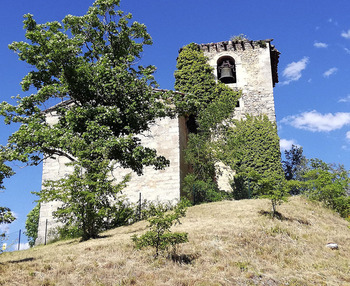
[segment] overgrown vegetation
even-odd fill
[[[171,248],[169,255],[172,256],[176,255],[176,248],[179,244],[183,243],[188,242],[188,234],[184,232],[171,232],[170,229],[173,225],[180,222],[180,218],[185,217],[186,213],[186,209],[187,201],[184,200],[179,203],[171,210],[169,210],[169,207],[163,204],[152,205],[148,213],[152,216],[147,219],[149,223],[149,230],[144,234],[139,237],[136,235],[132,236],[132,239],[136,247],[136,248],[140,249],[146,247],[151,247],[155,248],[155,253],[154,257],[157,258],[160,252],[169,251],[169,248]]]
[[[232,41],[242,41],[247,40],[245,41],[249,40],[249,37],[247,35],[240,33],[242,34],[232,36],[230,39]]]
[[[221,82],[216,82],[213,74],[213,70],[208,63],[208,59],[204,55],[197,44],[192,43],[182,48],[177,60],[177,69],[175,72],[175,89],[184,94],[177,94],[175,98],[175,105],[179,114],[187,117],[187,125],[190,133],[188,137],[188,143],[185,153],[185,160],[191,165],[192,171],[185,179],[185,183],[184,190],[194,203],[216,200],[223,196],[216,184],[216,173],[215,164],[218,160],[215,150],[216,146],[214,142],[220,135],[226,127],[225,121],[229,120],[240,96],[240,93],[234,91]]]
[[[232,185],[234,199],[241,199],[257,197],[270,198],[272,205],[272,211],[274,216],[276,213],[276,206],[287,200],[287,195],[283,171],[281,163],[281,156],[276,124],[270,121],[266,115],[257,117],[247,115],[245,120],[235,120],[233,126],[229,128],[224,134],[224,139],[221,143],[220,150],[220,157],[223,162],[229,166],[236,172]]]
[[[259,117],[247,116],[245,120],[232,120],[233,113],[241,93],[234,91],[223,83],[215,81],[212,68],[208,65],[208,60],[196,44],[190,44],[182,49],[179,55],[175,75],[175,89],[184,93],[177,95],[175,104],[180,114],[186,115],[188,119],[188,128],[190,132],[187,147],[185,151],[185,158],[192,168],[192,173],[185,178],[184,190],[193,203],[215,201],[228,197],[231,195],[218,189],[216,180],[218,173],[215,164],[220,161],[231,167],[236,173],[233,185],[233,196],[237,199],[260,196],[270,198],[274,215],[276,211],[276,206],[286,200],[286,194],[276,125],[265,116]]]

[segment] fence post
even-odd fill
[[[47,229],[48,219],[46,219],[45,228],[45,234],[44,245],[46,245],[47,241]]]
[[[140,191],[139,196],[139,220],[141,220],[141,209],[142,207],[141,198],[142,196]]]
[[[21,235],[21,228],[19,231],[18,247],[18,252],[20,249]]]

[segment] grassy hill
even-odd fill
[[[135,250],[130,237],[134,234],[140,234],[146,230],[147,222],[139,222],[130,226],[122,227],[106,232],[102,238],[81,243],[77,240],[62,241],[45,246],[41,246],[25,251],[0,254],[0,285],[150,285],[310,285],[350,285],[350,230],[346,221],[331,211],[299,197],[292,197],[288,203],[278,207],[284,218],[279,220],[270,218],[263,213],[271,208],[268,200],[259,200],[225,201],[196,206],[188,209],[187,216],[174,230],[189,232],[189,242],[179,247],[178,253],[189,263],[179,263],[165,258],[153,259],[151,250]],[[331,241],[339,245],[339,250],[331,250],[325,246]]]

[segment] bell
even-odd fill
[[[220,76],[219,80],[224,83],[234,83],[234,76],[231,68],[229,67],[222,67],[221,69]]]

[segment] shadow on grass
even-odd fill
[[[31,257],[32,258],[26,258],[18,260],[14,260],[8,261],[8,263],[15,264],[20,263],[27,262],[35,260],[35,259]]]
[[[198,255],[190,254],[179,254],[181,255],[175,254],[170,254],[168,257],[168,259],[172,260],[174,262],[181,264],[192,264],[193,261],[197,258],[198,258]]]
[[[99,236],[88,239],[86,239],[80,238],[79,242],[82,243],[80,242],[85,242],[91,240],[97,240],[107,238],[112,237],[112,235],[99,235]]]
[[[261,211],[257,212],[261,215],[265,216],[272,219],[277,219],[281,221],[284,221],[297,222],[304,225],[311,225],[307,220],[296,218],[289,218],[278,212],[275,212],[275,215],[272,211],[268,212],[270,211],[259,210]]]

